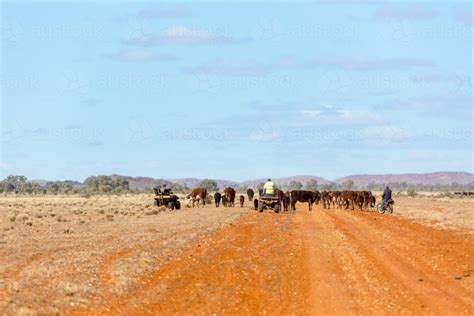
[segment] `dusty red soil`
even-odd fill
[[[116,314],[279,314],[362,314],[384,313],[447,314],[466,315],[474,313],[474,243],[472,239],[452,232],[437,230],[391,216],[338,210],[328,211],[318,210],[310,212],[300,209],[296,213],[280,214],[246,214],[234,225],[204,238],[183,254],[180,258],[141,278],[139,286],[123,295],[103,297],[102,304],[75,311],[79,313]]]
[[[247,212],[233,223],[194,239],[189,246],[165,262],[150,256],[154,267],[132,275],[133,282],[125,287],[119,287],[121,274],[116,267],[133,253],[152,252],[169,241],[168,236],[160,236],[139,247],[112,249],[99,258],[98,281],[95,285],[94,297],[79,305],[62,308],[60,312],[80,315],[93,314],[113,315],[120,314],[136,315],[151,314],[253,314],[309,315],[320,314],[401,314],[474,315],[474,241],[470,229],[451,231],[427,226],[398,216],[384,215],[365,211],[323,210],[319,205],[309,212],[306,205],[298,205],[297,211],[282,214]],[[26,266],[8,272],[8,278],[18,278]],[[46,252],[36,257],[32,257],[25,265],[32,264],[50,255]],[[11,295],[8,290],[0,295]],[[30,306],[34,311],[35,301]],[[39,288],[32,287],[31,292]]]

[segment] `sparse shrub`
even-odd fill
[[[20,221],[24,221],[23,222],[28,220],[30,219],[29,215],[28,215],[24,213],[20,213],[22,214],[19,214],[16,216],[16,220]]]
[[[415,197],[418,194],[414,188],[409,188],[407,191],[407,196],[411,197]]]
[[[161,207],[150,209],[152,210],[147,210],[145,213],[145,215],[156,215],[161,212],[169,210],[165,207],[163,206],[159,206]]]
[[[68,222],[68,219],[64,217],[60,216],[57,218],[58,223],[59,222]]]

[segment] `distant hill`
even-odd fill
[[[288,186],[292,181],[296,181],[301,183],[304,185],[310,180],[315,180],[317,181],[319,185],[324,184],[328,184],[332,183],[332,182],[326,179],[320,177],[314,176],[292,176],[294,177],[273,178],[272,180],[276,185],[281,187]],[[265,178],[261,178],[263,179],[258,179],[245,181],[241,183],[242,186],[255,188],[261,183],[266,181],[267,179]]]
[[[465,185],[474,182],[474,174],[466,172],[434,172],[436,173],[404,174],[371,175],[353,175],[336,179],[335,182],[340,184],[349,179],[353,181],[356,186],[361,187],[365,187],[371,183],[380,184],[393,183],[397,182],[400,183],[405,182],[410,185],[420,184],[425,185],[449,185],[453,183],[457,183],[461,185]]]
[[[186,186],[189,188],[193,188],[199,185],[199,183],[204,179],[190,178],[179,178],[177,179],[168,179],[166,180],[182,186]],[[217,184],[220,189],[222,189],[226,187],[239,187],[241,183],[234,181],[218,179],[213,179]]]
[[[40,186],[44,187],[48,184],[46,183],[49,183],[53,181],[42,179],[34,179],[30,181],[31,183],[36,184]]]
[[[356,187],[366,187],[371,183],[376,184],[399,183],[405,182],[409,185],[449,185],[456,183],[462,185],[466,185],[474,182],[474,174],[467,172],[433,172],[435,173],[405,174],[367,175],[367,174],[347,176],[331,181],[321,177],[305,175],[306,176],[297,176],[277,178],[272,178],[277,186],[284,187],[288,186],[293,181],[297,181],[304,185],[310,180],[316,180],[319,185],[335,183],[340,184],[349,179],[353,180]],[[189,188],[195,188],[203,179],[193,178],[159,179],[148,177],[133,177],[114,174],[112,178],[128,180],[130,189],[150,189],[159,185],[166,185],[171,186],[175,185],[186,186]],[[261,183],[267,180],[264,178],[240,182],[221,179],[215,180],[221,190],[226,187],[230,186],[235,188],[248,187],[255,188]],[[30,181],[46,187],[54,181],[39,179]],[[81,186],[82,182],[66,180],[68,181],[58,181],[76,186]]]

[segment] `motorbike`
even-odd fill
[[[394,201],[391,199],[389,199],[385,204],[383,208],[382,207],[382,202],[379,202],[377,205],[377,209],[380,214],[384,214],[386,212],[393,214],[393,209]]]

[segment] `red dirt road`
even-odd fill
[[[140,277],[139,286],[120,294],[108,291],[109,276],[103,278],[99,297],[100,303],[74,310],[73,314],[263,314],[386,314],[390,313],[474,315],[474,239],[467,234],[431,228],[394,216],[359,211],[323,210],[319,206],[309,213],[306,205],[300,205],[296,212],[276,214],[268,212],[261,214],[254,212],[243,215],[237,222],[202,238],[177,258],[155,270]],[[107,276],[107,263],[101,274]]]

